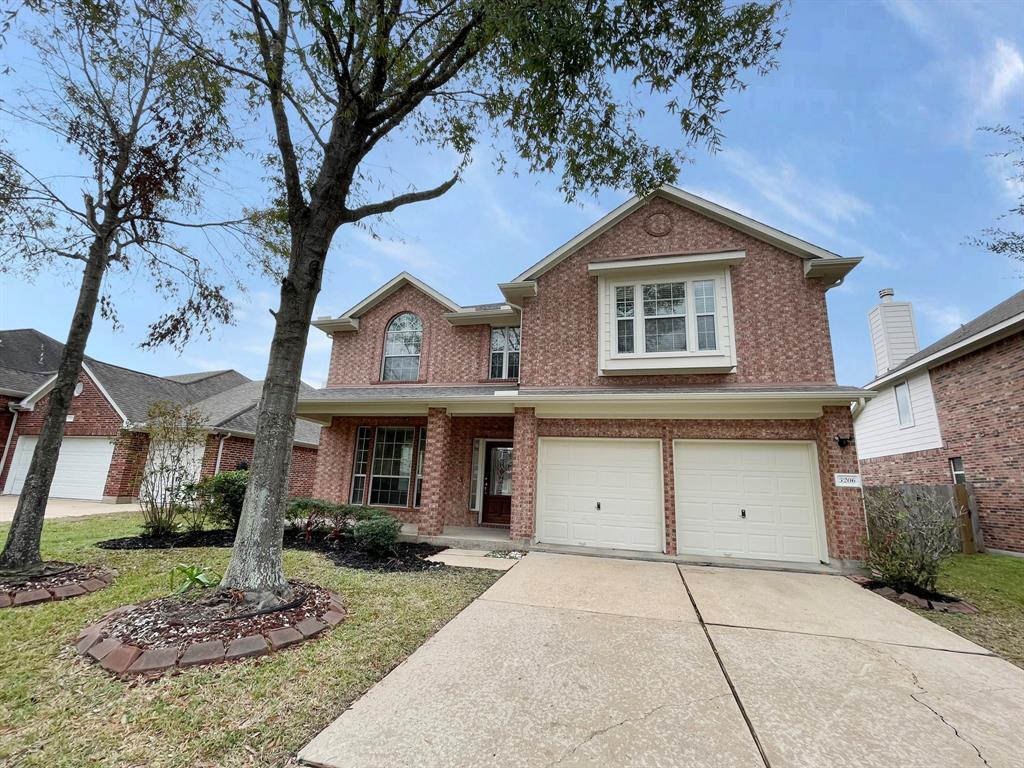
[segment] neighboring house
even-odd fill
[[[810,562],[861,559],[864,519],[860,489],[836,486],[835,473],[857,473],[850,404],[872,393],[836,385],[825,296],[857,263],[673,187],[662,187],[647,197],[630,200],[509,282],[499,284],[504,302],[462,307],[410,275],[401,274],[339,317],[317,319],[314,324],[334,339],[327,387],[301,396],[297,413],[324,423],[314,494],[328,499],[386,506],[425,535],[439,535],[446,525],[508,527],[511,541],[691,555]]]
[[[877,378],[866,386],[879,394],[856,413],[855,424],[858,453],[865,485],[970,483],[973,487],[985,546],[990,549],[1024,552],[1024,290],[1016,294],[920,351],[911,303],[894,301],[892,288],[880,291],[881,302],[869,315]]]
[[[51,496],[121,502],[135,499],[150,446],[145,429],[148,408],[158,400],[193,405],[203,414],[208,435],[203,450],[195,455],[195,467],[202,477],[235,468],[252,457],[258,402],[263,384],[232,370],[159,377],[86,358],[76,386],[51,490]],[[34,329],[0,330],[0,435],[3,451],[0,461],[0,489],[5,494],[20,494],[40,430],[64,345]],[[319,425],[300,419],[297,423],[290,481],[292,495],[310,495],[315,470]]]

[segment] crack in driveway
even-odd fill
[[[687,708],[693,705],[731,697],[730,693],[724,693],[695,699],[681,703],[668,703],[659,705],[637,716],[624,718],[605,727],[594,730],[554,761],[548,766],[555,766],[560,764],[591,742],[599,737],[627,724],[641,723],[660,711],[667,709],[680,709]]]
[[[917,692],[909,694],[910,698],[918,704],[928,710],[944,725],[952,731],[956,738],[962,741],[971,747],[985,766],[991,766],[977,745],[960,733],[957,727],[946,719],[946,717],[932,706],[918,697],[923,694],[929,696],[929,691],[922,686],[915,671],[892,655],[863,641],[854,640],[859,644],[884,657],[909,674],[913,685],[917,688]]]

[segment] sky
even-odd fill
[[[748,90],[728,96],[721,151],[695,148],[676,185],[844,256],[865,257],[844,283],[827,294],[838,383],[865,385],[874,375],[866,316],[882,287],[893,287],[898,299],[913,301],[921,345],[925,346],[1024,287],[1021,264],[964,244],[1008,210],[1023,189],[1008,179],[1008,165],[990,155],[1003,146],[977,127],[1024,119],[1024,0],[989,2],[840,2],[796,0],[791,8],[777,70],[762,78],[750,74]],[[495,284],[511,279],[631,196],[613,188],[566,205],[554,176],[495,172],[492,150],[482,146],[458,186],[441,199],[404,207],[373,229],[342,229],[334,239],[314,316],[340,314],[404,269],[463,305],[502,300]],[[273,280],[231,262],[241,256],[221,253],[246,290],[232,289],[237,322],[180,350],[138,348],[146,327],[164,307],[137,275],[116,276],[108,285],[124,328],[118,331],[97,317],[86,352],[94,358],[161,375],[230,367],[258,380],[264,376],[278,295]],[[33,327],[63,341],[75,303],[78,274],[62,265],[30,280],[0,274],[0,328]],[[387,149],[386,165],[392,179],[436,184],[451,174],[453,158],[397,142]],[[56,174],[75,159],[45,134],[2,125],[13,149],[46,172]],[[261,192],[262,169],[251,160],[237,157],[225,166],[216,204],[223,208]],[[328,371],[329,339],[312,328],[303,373],[305,382],[322,387]],[[38,72],[17,39],[2,54],[17,84],[30,87]],[[645,134],[668,146],[678,145],[678,133],[668,115],[653,112],[644,126]],[[255,120],[246,139],[259,143],[262,126]]]

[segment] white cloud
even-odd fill
[[[364,229],[352,229],[349,235],[354,244],[366,253],[394,263],[405,269],[422,272],[433,270],[438,266],[438,262],[430,252],[421,245],[400,240],[387,239],[375,237]],[[367,262],[366,255],[361,257],[357,256],[352,259],[362,262]]]
[[[967,99],[971,102],[970,119],[973,128],[989,120],[999,119],[1004,116],[1013,96],[1016,96],[1014,107],[1019,110],[1024,98],[1024,57],[1016,46],[1003,39],[996,39],[983,59],[975,64],[965,84]]]
[[[959,306],[943,302],[937,302],[932,299],[911,299],[915,311],[927,321],[930,327],[935,333],[937,338],[945,335],[958,328],[971,319],[971,315]],[[922,339],[922,346],[931,342],[926,342]]]

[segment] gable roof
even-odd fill
[[[338,317],[323,316],[316,319],[311,324],[329,334],[341,330],[358,330],[358,320],[360,316],[405,286],[412,286],[440,304],[450,312],[458,312],[462,310],[461,306],[407,271],[403,271]]]
[[[137,425],[145,423],[151,403],[163,401],[198,407],[206,418],[208,428],[218,428],[233,434],[251,436],[255,434],[257,408],[262,390],[262,381],[254,381],[234,370],[205,371],[162,377],[107,363],[87,356],[83,362],[83,371],[96,385],[115,411],[128,424]],[[23,407],[30,407],[52,389],[63,348],[63,344],[33,329],[0,331],[0,393],[19,395]],[[316,447],[319,439],[319,426],[300,419],[296,426],[295,442]],[[312,390],[307,384],[301,384],[301,392]],[[26,366],[27,370],[19,369],[13,365]]]
[[[573,253],[605,232],[655,197],[660,197],[746,233],[805,259],[825,259],[847,261],[837,254],[686,191],[667,184],[659,187],[647,195],[633,197],[517,276],[512,282],[534,280],[555,266]]]
[[[1021,290],[937,341],[904,360],[900,365],[875,379],[868,387],[887,382],[919,368],[933,366],[962,356],[1024,329],[1024,290]]]

